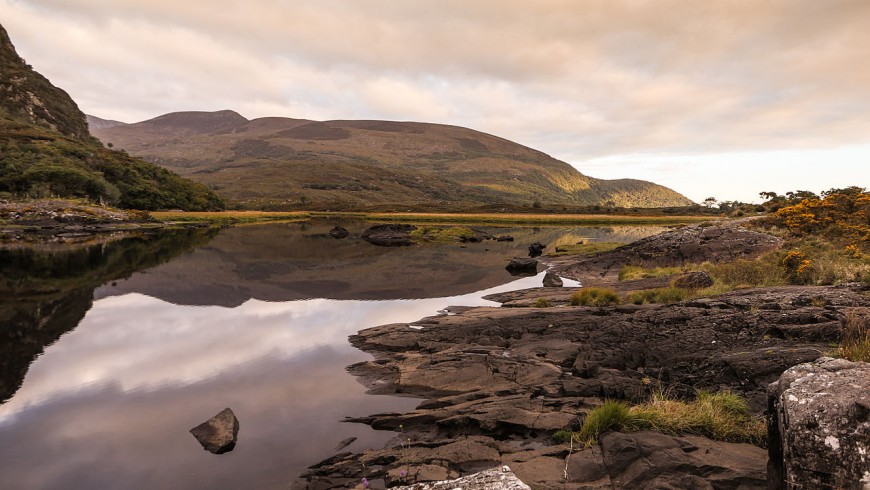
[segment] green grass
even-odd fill
[[[853,312],[848,312],[843,323],[843,339],[839,348],[839,353],[841,357],[854,362],[870,362],[870,318]]]
[[[577,255],[585,255],[609,251],[625,244],[624,243],[616,242],[582,242],[571,245],[560,245],[555,248],[556,251],[546,254],[552,256]]]
[[[672,287],[665,287],[631,292],[625,297],[625,302],[639,305],[642,304],[667,304],[676,303],[685,300],[691,296],[691,292],[687,289]]]
[[[569,303],[574,306],[605,306],[619,304],[620,300],[619,295],[611,289],[605,288],[589,287],[587,288],[582,288],[571,296]]]
[[[622,401],[608,401],[589,412],[580,430],[573,435],[574,440],[588,447],[597,443],[600,435],[607,431],[629,432],[643,430],[651,430],[674,435],[697,435],[716,440],[740,443],[748,443],[760,446],[765,445],[766,427],[764,419],[750,415],[744,398],[730,392],[713,393],[701,390],[694,401],[688,402],[672,399],[661,393],[654,395],[648,402],[638,405],[632,406]],[[567,440],[564,430],[557,433],[561,439]]]
[[[459,241],[470,238],[477,235],[474,231],[469,228],[458,226],[448,227],[422,226],[410,233],[410,237],[412,241],[421,242],[446,242]]]

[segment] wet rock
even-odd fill
[[[554,273],[547,271],[543,279],[543,287],[562,287],[563,283],[562,279]]]
[[[349,437],[339,442],[335,448],[335,451],[339,451],[343,449],[351,444],[357,440],[357,437]]]
[[[537,274],[537,270],[538,260],[533,258],[519,257],[514,257],[509,263],[505,269],[513,275],[533,275]]]
[[[508,466],[501,466],[456,479],[416,484],[408,486],[392,487],[398,490],[451,490],[459,488],[465,490],[530,490],[530,487],[518,479]]]
[[[686,289],[701,289],[709,287],[714,284],[714,280],[710,277],[708,273],[701,271],[695,271],[678,277],[674,280],[673,285],[674,287]]]
[[[501,235],[496,238],[497,243],[498,242],[512,242],[514,241],[514,237],[509,235]]]
[[[208,420],[190,430],[191,432],[204,449],[214,454],[221,454],[231,451],[236,445],[239,426],[239,422],[230,408],[226,408]]]
[[[769,454],[768,478],[770,489],[815,488],[870,488],[870,363],[858,363],[824,357],[813,362],[792,367],[783,373],[778,381],[770,385],[768,416]]]
[[[418,228],[416,226],[405,224],[383,224],[373,226],[364,231],[361,236],[362,239],[374,245],[387,247],[406,246],[411,245],[410,233]]]
[[[537,257],[542,255],[543,251],[547,246],[538,242],[533,242],[529,247],[529,257]]]
[[[331,236],[336,239],[344,239],[349,235],[349,231],[342,227],[336,226],[327,233]]]

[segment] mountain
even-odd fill
[[[123,207],[147,210],[173,208],[196,210],[218,209],[223,207],[223,201],[204,185],[192,182],[158,166],[130,156],[124,152],[108,150],[90,134],[86,117],[66,92],[32,69],[17,53],[5,29],[0,25],[0,198],[41,197],[84,197]]]
[[[570,165],[531,148],[495,136],[462,127],[427,123],[382,121],[319,121],[274,117],[249,120],[235,112],[226,110],[214,112],[176,112],[138,123],[91,128],[93,135],[105,142],[206,185],[244,207],[260,208],[456,210],[504,206],[562,207],[600,205],[626,207],[666,207],[692,205],[689,199],[663,186],[639,180],[601,180],[583,175]]]
[[[90,130],[99,129],[104,129],[127,124],[119,121],[103,119],[90,115],[86,115],[87,124]]]

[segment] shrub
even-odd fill
[[[619,304],[620,299],[617,293],[611,289],[605,288],[590,287],[588,288],[582,288],[571,296],[569,303],[574,306],[605,306]]]

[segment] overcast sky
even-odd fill
[[[249,118],[275,116],[315,119],[380,119],[425,121],[460,125],[511,139],[570,163],[587,175],[603,178],[640,178],[666,185],[697,201],[712,196],[722,200],[757,201],[759,191],[819,190],[850,185],[870,186],[870,2],[863,0],[700,1],[460,0],[208,0],[0,0],[0,18],[21,55],[55,84],[67,90],[86,113],[132,123],[173,111],[233,109]]]

